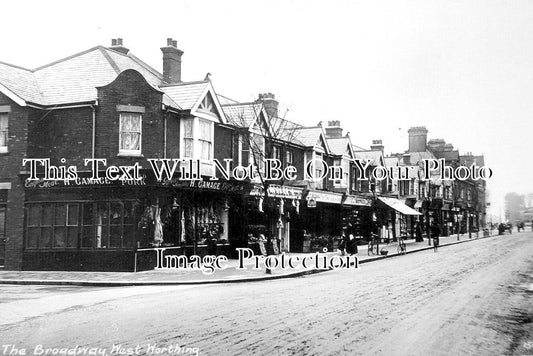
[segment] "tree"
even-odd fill
[[[237,103],[224,106],[224,110],[229,122],[237,127],[239,138],[239,146],[242,146],[242,156],[248,156],[248,164],[253,164],[254,177],[251,181],[256,184],[254,188],[258,201],[258,210],[264,217],[264,221],[273,222],[278,226],[282,220],[282,213],[288,209],[284,204],[284,200],[270,195],[269,187],[273,184],[283,185],[287,182],[283,179],[273,181],[264,178],[265,168],[264,160],[270,158],[277,158],[284,163],[286,150],[290,143],[295,141],[295,134],[300,125],[293,123],[278,115],[277,104],[272,94],[262,94],[257,101],[249,103]]]

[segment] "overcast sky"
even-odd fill
[[[485,154],[485,162],[495,173],[488,185],[494,206],[499,207],[506,191],[533,192],[533,167],[529,153],[533,132],[533,1],[334,1],[251,1],[94,1],[12,1],[2,4],[2,32],[0,36],[0,61],[33,68],[98,45],[110,45],[111,38],[121,37],[131,52],[161,72],[162,66],[160,47],[166,44],[166,37],[174,38],[183,52],[183,80],[200,80],[210,71],[216,92],[241,101],[254,100],[260,92],[274,92],[283,108],[288,108],[287,119],[313,126],[320,121],[339,120],[358,146],[368,147],[373,139],[383,139],[386,153],[407,150],[407,131],[409,127],[424,125],[429,129],[429,138],[443,138],[464,153]]]

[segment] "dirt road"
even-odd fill
[[[36,346],[70,348],[81,346],[99,347],[109,354],[119,354],[113,344],[131,347],[130,354],[157,354],[148,345],[160,347],[181,346],[206,355],[273,354],[348,355],[506,355],[533,354],[533,287],[533,236],[530,232],[478,240],[441,249],[437,253],[426,251],[361,265],[358,270],[333,271],[301,278],[251,283],[196,286],[112,288],[102,289],[69,289],[67,294],[62,288],[20,287],[1,287],[0,292],[10,288],[9,293],[24,293],[23,288],[39,296],[22,302],[12,299],[0,304],[0,315],[9,313],[10,305],[19,309],[21,317],[14,324],[5,322],[0,327],[0,345],[9,343],[32,352]],[[177,354],[167,349],[166,354]]]

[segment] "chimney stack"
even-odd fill
[[[430,151],[437,152],[441,152],[445,150],[446,143],[444,139],[432,139],[427,142],[427,147]]]
[[[427,147],[427,136],[428,130],[422,126],[417,127],[412,127],[408,130],[409,138],[409,152],[425,152]]]
[[[328,125],[325,129],[327,137],[332,138],[338,137],[342,137],[342,134],[343,130],[340,125],[340,121],[338,120],[331,120],[333,121],[328,121]]]
[[[161,48],[163,55],[163,75],[165,82],[172,84],[181,83],[181,58],[184,52],[177,48],[177,42],[171,38],[167,38],[167,45]]]
[[[384,151],[384,145],[382,144],[382,140],[373,140],[372,142],[372,146],[371,144],[370,149],[374,151],[374,150],[378,150],[382,152]]]
[[[124,54],[128,54],[129,50],[129,49],[123,46],[123,40],[122,38],[118,38],[116,39],[112,39],[111,47],[108,48]]]
[[[258,100],[257,98],[256,102],[262,102],[266,112],[270,119],[271,118],[277,118],[278,116],[278,108],[279,104],[277,100],[275,99],[275,95],[272,93],[263,93],[258,95]]]

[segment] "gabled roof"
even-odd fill
[[[326,139],[331,153],[338,156],[342,156],[346,154],[347,149],[350,157],[353,157],[353,150],[351,142],[349,136],[342,136],[340,137],[327,137]]]
[[[256,121],[259,117],[263,109],[261,104],[252,102],[250,103],[239,103],[223,105],[222,106],[223,111],[229,123],[238,127],[245,128],[251,128]]]
[[[398,157],[394,156],[395,157],[384,157],[384,163],[386,167],[394,167],[399,165],[400,161]]]
[[[274,136],[281,140],[287,141],[294,144],[301,144],[294,141],[296,130],[303,127],[302,125],[293,122],[282,118],[276,117],[271,117],[270,120]]]
[[[324,146],[326,153],[329,153],[329,147],[325,138],[325,134],[322,126],[318,126],[314,127],[301,127],[294,130],[294,142],[303,146],[307,147]]]
[[[31,103],[46,106],[95,101],[97,97],[96,88],[106,85],[111,82],[124,70],[133,69],[141,73],[148,83],[155,87],[164,83],[162,75],[130,53],[124,54],[102,46],[97,46],[85,51],[32,70],[25,69],[5,64],[0,64],[0,91],[7,95],[14,94],[27,103]]]
[[[361,151],[354,151],[354,153],[355,159],[364,160],[372,160],[374,165],[383,165],[384,163],[384,159],[383,152],[380,150],[365,150]]]
[[[191,110],[203,97],[204,92],[205,92],[209,85],[209,81],[200,81],[198,82],[185,82],[166,86],[162,86],[160,89],[172,100],[179,105],[179,108],[183,110]]]
[[[418,164],[420,161],[425,160],[432,159],[436,159],[435,155],[429,151],[426,151],[422,152],[409,152],[405,154],[410,156],[410,162],[413,166],[414,165]]]

